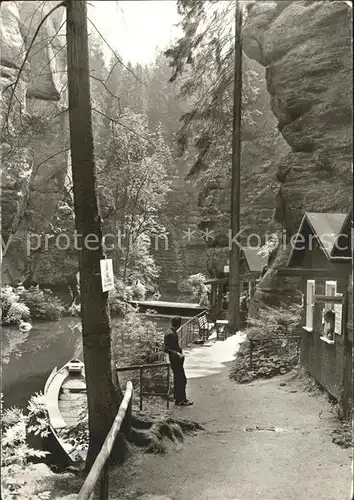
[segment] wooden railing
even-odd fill
[[[84,483],[77,496],[77,500],[89,500],[92,498],[96,485],[100,479],[99,500],[108,500],[109,490],[109,465],[108,460],[112,451],[116,438],[120,430],[123,421],[127,412],[131,412],[132,399],[133,395],[133,387],[132,382],[128,381],[124,397],[121,403],[117,414],[110,430],[102,446],[101,450],[97,456]]]
[[[202,312],[195,316],[190,319],[185,323],[177,330],[180,346],[184,348],[193,343],[193,342],[199,335],[199,327],[198,318],[206,314],[206,311],[202,311]]]
[[[166,363],[159,363],[139,365],[135,365],[120,367],[116,367],[117,372],[135,371],[139,371],[139,394],[140,402],[139,406],[141,411],[143,408],[143,396],[154,396],[163,398],[167,400],[167,409],[169,408],[169,404],[170,382],[170,363],[164,362]],[[167,368],[166,381],[166,386],[167,388],[166,393],[158,393],[146,391],[143,391],[143,371],[149,369],[158,369],[160,368]]]

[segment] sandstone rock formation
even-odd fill
[[[76,259],[71,255],[69,264],[63,252],[57,253],[53,259],[53,250],[38,249],[32,257],[28,255],[27,242],[29,233],[36,233],[44,239],[45,234],[51,233],[55,223],[58,205],[62,202],[68,163],[68,133],[65,98],[66,76],[65,25],[65,9],[61,7],[55,10],[41,27],[25,62],[25,55],[39,25],[47,13],[60,2],[54,1],[41,2],[22,1],[18,2],[4,2],[1,6],[1,63],[0,86],[3,96],[1,115],[2,169],[2,235],[5,242],[10,241],[4,257],[3,279],[10,282],[27,276],[41,284],[61,282],[76,272]]]
[[[352,18],[351,7],[344,1],[279,1],[275,2],[255,2],[250,6],[243,32],[243,47],[246,54],[266,68],[266,80],[272,110],[278,120],[278,127],[292,151],[277,162],[277,177],[280,184],[277,212],[277,217],[291,234],[295,231],[304,211],[344,211],[349,209],[351,201],[352,131],[352,59],[351,28]]]
[[[288,235],[295,234],[304,211],[321,212],[346,212],[352,203],[352,10],[346,1],[275,1],[271,2],[255,2],[249,6],[243,33],[243,49],[247,55],[265,67],[267,87],[270,97],[271,108],[278,121],[278,128],[291,149],[289,153],[279,158],[275,165],[279,184],[275,217],[286,229]],[[274,266],[285,264],[290,248],[281,250],[261,282],[259,292],[255,297],[255,303],[276,302],[276,282]]]

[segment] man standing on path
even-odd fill
[[[184,369],[184,356],[182,352],[182,349],[179,344],[177,331],[181,325],[181,317],[173,317],[171,323],[171,330],[165,334],[164,339],[165,352],[168,353],[174,380],[174,392],[175,404],[178,406],[188,406],[194,404],[186,398],[186,385],[187,381]]]

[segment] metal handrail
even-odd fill
[[[119,432],[127,410],[131,411],[131,405],[133,394],[133,386],[131,381],[128,380],[124,397],[121,403],[117,414],[109,432],[106,437],[101,449],[94,462],[78,494],[77,500],[90,500],[92,494],[99,479],[101,478],[100,493],[100,500],[108,500],[109,465],[107,461],[112,451],[115,440]]]
[[[154,396],[159,397],[166,398],[167,406],[168,410],[170,401],[169,399],[170,389],[170,365],[169,361],[164,363],[158,363],[138,365],[133,365],[121,367],[116,366],[116,372],[139,371],[139,383],[140,387],[139,394],[139,400],[140,402],[139,407],[141,411],[143,408],[143,396]],[[143,370],[148,369],[158,369],[160,368],[167,368],[167,375],[166,379],[167,385],[166,393],[157,393],[149,391],[143,391]]]

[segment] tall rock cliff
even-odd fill
[[[278,159],[276,167],[279,184],[276,212],[276,217],[291,235],[296,231],[304,211],[323,212],[346,212],[352,202],[352,8],[346,1],[275,1],[270,2],[255,2],[249,6],[243,33],[243,49],[247,55],[265,67],[267,88],[270,95],[271,108],[278,121],[278,129],[291,148],[290,152]],[[261,293],[274,287],[274,272],[270,269],[261,283]],[[287,252],[277,255],[277,264],[284,262]]]
[[[265,67],[267,87],[270,97],[271,108],[278,121],[278,128],[292,150],[277,162],[277,176],[280,186],[278,196],[277,217],[291,233],[295,231],[304,211],[346,211],[351,203],[352,127],[352,53],[351,34],[352,16],[351,7],[344,1],[279,1],[275,2],[257,2],[251,5],[243,32],[243,46],[245,53]]]
[[[1,116],[2,202],[2,234],[4,243],[9,242],[4,256],[3,281],[9,282],[26,277],[43,284],[61,283],[76,272],[76,258],[58,250],[52,242],[45,244],[45,237],[72,225],[72,212],[66,208],[64,217],[59,209],[64,203],[69,149],[65,96],[66,79],[65,22],[65,9],[61,7],[55,10],[41,27],[25,61],[25,57],[38,26],[44,18],[59,2],[20,1],[16,2],[4,2],[1,6],[1,62],[0,87],[3,94]],[[29,243],[38,248],[30,252]],[[30,232],[37,235],[28,240]]]

